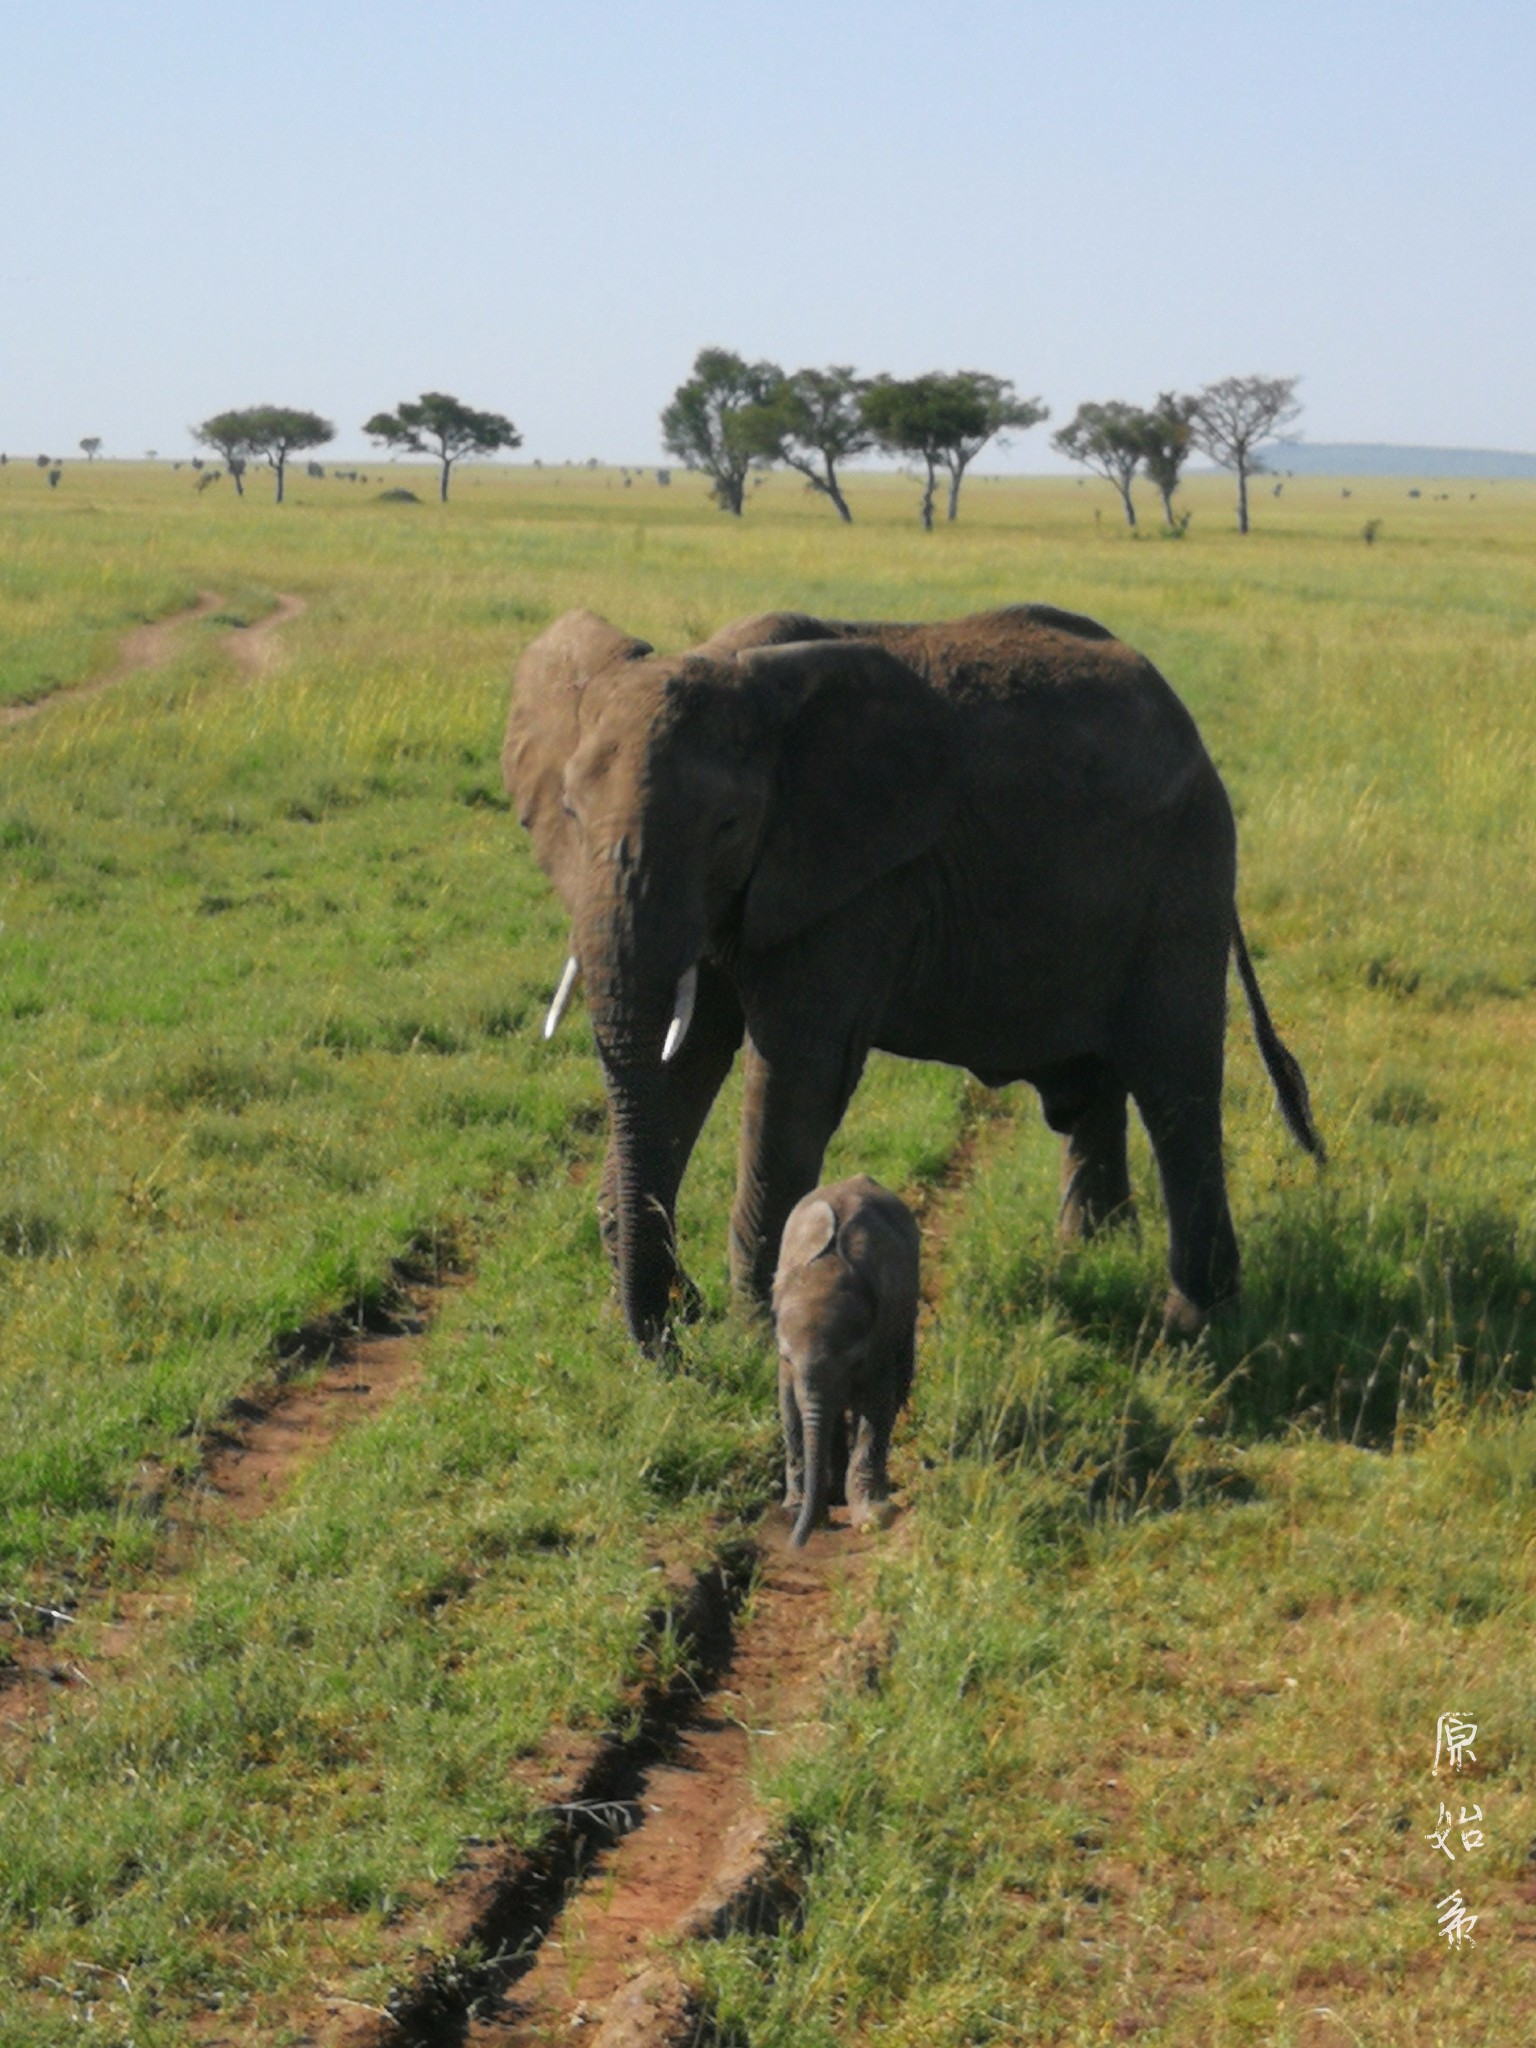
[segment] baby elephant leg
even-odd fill
[[[850,1520],[856,1527],[873,1522],[884,1524],[890,1491],[888,1461],[890,1442],[899,1403],[884,1391],[855,1409],[855,1422],[847,1468],[847,1498],[850,1508]]]
[[[786,1362],[781,1360],[779,1372],[779,1406],[785,1453],[785,1487],[784,1504],[787,1509],[798,1510],[803,1503],[805,1475],[803,1422],[794,1388],[792,1371]]]

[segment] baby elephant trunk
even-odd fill
[[[801,1400],[804,1453],[804,1501],[792,1534],[791,1541],[793,1548],[803,1548],[813,1531],[826,1517],[831,1487],[831,1439],[826,1426],[828,1421],[823,1404],[819,1399]]]

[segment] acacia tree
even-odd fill
[[[520,446],[523,438],[508,418],[497,413],[475,411],[446,393],[426,392],[416,401],[402,402],[393,413],[379,412],[367,421],[363,430],[373,441],[433,457],[440,463],[440,502],[448,502],[451,464],[465,454],[493,455],[502,448],[513,449]]]
[[[1127,522],[1133,529],[1137,523],[1131,488],[1133,477],[1146,455],[1149,414],[1123,401],[1084,402],[1070,421],[1051,438],[1059,451],[1110,481],[1120,494]]]
[[[1037,399],[1018,399],[1011,382],[982,372],[964,371],[952,373],[928,373],[908,381],[879,376],[864,389],[863,414],[878,443],[891,452],[916,457],[926,465],[926,483],[919,514],[925,530],[931,530],[937,473],[940,467],[949,473],[948,518],[957,517],[960,488],[966,468],[987,442],[1007,427],[1029,427],[1048,417],[1048,409]]]
[[[1302,408],[1294,396],[1299,377],[1270,378],[1256,376],[1230,377],[1203,387],[1195,402],[1192,417],[1193,442],[1222,467],[1236,471],[1238,482],[1238,530],[1245,535],[1249,530],[1247,483],[1248,475],[1261,472],[1263,466],[1255,450],[1278,428],[1294,420]]]
[[[293,453],[324,444],[334,438],[335,425],[314,412],[293,408],[264,405],[219,413],[194,430],[195,437],[223,453],[242,496],[241,476],[248,457],[264,458],[275,471],[275,502],[283,503],[286,462]]]
[[[276,479],[275,502],[283,503],[285,466],[289,455],[329,442],[335,435],[335,425],[316,413],[294,408],[263,406],[252,410],[249,440],[252,453],[265,459],[274,470]]]
[[[1173,495],[1178,486],[1183,465],[1193,447],[1193,415],[1198,402],[1194,396],[1162,392],[1154,407],[1142,415],[1144,431],[1143,460],[1148,476],[1161,495],[1166,523],[1172,528],[1178,525],[1172,506]]]
[[[87,454],[88,461],[94,461],[102,445],[102,438],[98,436],[82,437],[78,444],[82,451]]]
[[[853,522],[836,473],[836,464],[873,446],[875,435],[864,415],[860,401],[866,387],[849,366],[833,366],[825,370],[803,369],[781,378],[761,404],[744,409],[741,431],[756,455],[767,461],[781,461],[804,476],[812,487],[828,496],[844,523]]]
[[[765,466],[770,458],[761,452],[764,430],[762,410],[785,380],[779,367],[765,360],[750,365],[733,351],[705,347],[695,358],[692,377],[679,387],[661,416],[663,447],[689,469],[700,471],[712,479],[717,505],[739,517],[742,512],[746,478],[752,466]]]
[[[949,431],[937,374],[902,381],[882,373],[867,386],[862,397],[862,413],[879,446],[889,453],[917,458],[924,463],[926,474],[924,493],[920,503],[920,520],[925,532],[933,529],[933,503],[941,445]]]
[[[248,436],[249,411],[231,410],[211,417],[192,430],[195,439],[212,448],[223,458],[236,487],[237,495],[243,496],[243,476],[250,453],[250,444]]]
[[[941,380],[953,392],[954,428],[951,439],[941,450],[941,460],[950,477],[947,519],[953,521],[957,516],[960,487],[966,467],[989,441],[1011,428],[1022,430],[1048,419],[1049,409],[1036,397],[1019,399],[1012,381],[977,371],[961,371]]]

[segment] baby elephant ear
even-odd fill
[[[779,733],[777,771],[765,832],[745,901],[743,935],[749,949],[765,949],[783,943],[859,895],[880,876],[919,857],[935,842],[953,806],[956,747],[953,710],[947,700],[906,664],[868,641],[832,640],[766,648],[737,655],[751,692],[764,702]]]
[[[809,1264],[833,1246],[837,1236],[837,1218],[829,1202],[820,1199],[804,1202],[797,1206],[786,1223],[781,1246],[780,1271],[786,1273]]]

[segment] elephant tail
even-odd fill
[[[1273,1085],[1279,1110],[1295,1141],[1322,1164],[1326,1162],[1326,1149],[1313,1119],[1307,1086],[1300,1064],[1278,1036],[1269,1013],[1234,908],[1233,937],[1235,959],[1252,1020],[1256,1041]]]

